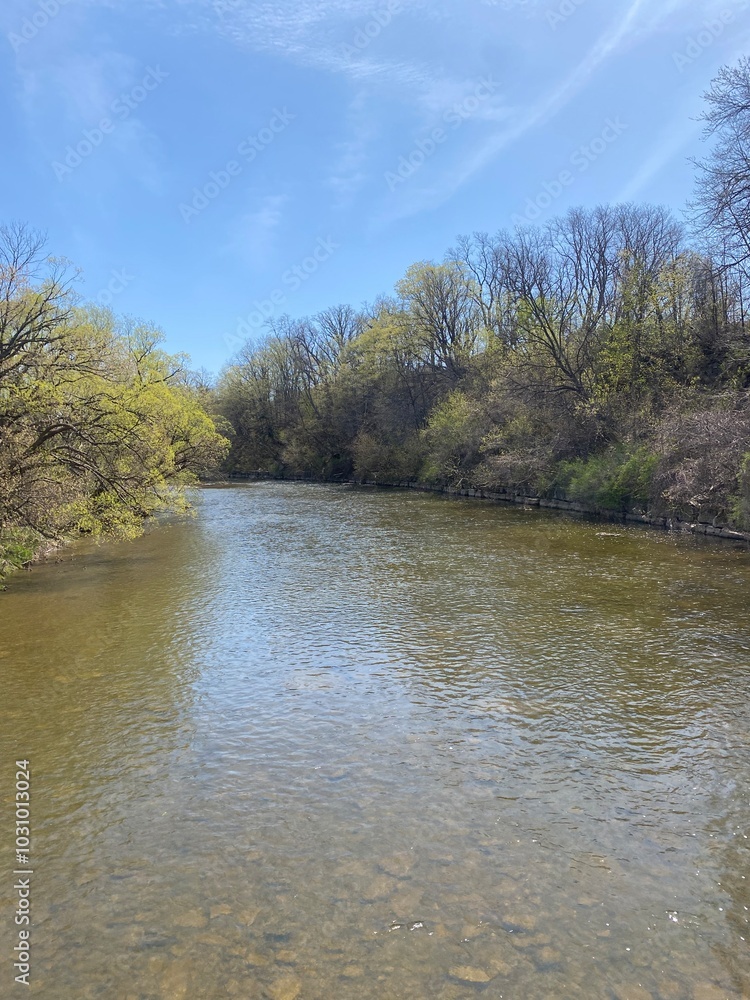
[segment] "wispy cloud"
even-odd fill
[[[635,174],[617,194],[614,200],[618,202],[627,202],[636,199],[654,178],[658,176],[667,166],[680,156],[684,159],[685,150],[695,139],[700,129],[700,124],[693,122],[685,126],[685,119],[680,119],[679,124],[674,126],[667,137],[639,168]]]
[[[513,121],[503,130],[477,142],[460,163],[454,163],[428,186],[405,190],[403,199],[395,206],[383,213],[378,221],[378,226],[439,206],[527,132],[548,122],[588,86],[598,71],[607,61],[620,53],[637,38],[642,38],[655,31],[666,18],[678,8],[686,6],[691,0],[633,0],[622,15],[598,38],[575,68],[564,78],[531,106],[519,109]]]
[[[137,67],[133,58],[117,51],[106,50],[94,55],[75,54],[65,50],[44,53],[44,59],[31,50],[27,53],[22,50],[17,64],[21,86],[20,97],[26,111],[32,116],[48,111],[53,101],[57,117],[73,126],[92,124],[106,115],[111,103],[122,90],[136,79]]]
[[[253,268],[263,267],[276,250],[276,239],[284,217],[283,211],[289,200],[286,194],[270,194],[261,198],[251,210],[238,218],[232,227],[232,233],[224,251],[230,255],[238,257]]]
[[[111,48],[103,48],[96,54],[81,53],[70,47],[46,44],[46,39],[39,39],[39,48],[20,49],[17,58],[17,99],[23,111],[28,132],[38,149],[40,166],[49,165],[51,179],[55,161],[64,162],[67,148],[74,147],[106,120],[111,126],[101,141],[102,150],[115,150],[119,167],[150,191],[161,191],[164,181],[160,143],[139,114],[139,105],[151,95],[152,79],[148,90],[138,87],[148,69],[131,56]],[[87,183],[91,183],[91,174],[86,163]],[[100,155],[98,148],[91,157]]]
[[[408,137],[439,122],[446,110],[469,94],[487,61],[478,39],[512,62],[514,39],[526,47],[530,19],[539,20],[550,7],[546,0],[402,0],[369,44],[358,47],[351,42],[377,12],[389,9],[386,0],[80,0],[76,7],[97,6],[139,11],[174,30],[217,33],[232,44],[340,78],[347,85],[338,109],[345,135],[332,150],[328,183],[337,207],[347,206],[383,168],[380,135],[399,136],[388,118],[390,108],[397,106]],[[450,152],[435,158],[421,176],[375,210],[380,225],[439,206],[530,131],[550,121],[594,81],[603,66],[676,19],[689,30],[716,6],[733,0],[707,0],[703,6],[687,0],[617,0],[610,25],[596,38],[576,65],[540,95],[533,79],[522,85],[507,72],[506,88],[481,106]],[[124,87],[137,70],[129,59],[114,52],[96,58],[55,62],[49,68],[30,59],[21,67],[28,110],[33,113],[54,87],[66,103],[64,114],[72,121],[92,121],[105,112],[117,86]],[[153,142],[144,126],[134,117],[117,137],[124,159],[131,158],[145,176]],[[631,183],[635,191],[660,169],[655,153],[637,176]],[[255,219],[262,231],[273,214],[273,195],[269,195],[265,224]],[[42,118],[36,125],[42,145],[46,140]],[[153,169],[149,184],[153,185],[159,170]],[[441,39],[439,48],[431,44],[432,37]]]
[[[378,134],[378,129],[374,118],[369,109],[366,94],[361,91],[350,104],[347,125],[349,134],[347,139],[338,144],[336,151],[338,158],[331,171],[329,183],[336,195],[339,207],[347,205],[368,179],[367,165],[371,146]]]
[[[383,47],[392,48],[388,27],[383,29],[384,39],[376,39],[376,44],[352,55],[352,43],[356,30],[372,21],[374,13],[388,10],[387,0],[285,0],[258,3],[254,0],[177,0],[176,7],[165,0],[81,0],[90,5],[132,9],[138,5],[145,12],[160,16],[170,9],[172,28],[215,31],[237,46],[271,54],[302,66],[349,78],[355,85],[370,84],[381,91],[429,109],[445,103],[446,92],[460,87],[464,74],[451,83],[450,73],[430,59],[417,57],[409,45],[407,53],[400,57],[383,52]],[[426,0],[402,0],[391,16],[392,21],[414,18],[413,26],[434,19],[443,20],[447,15],[440,4]],[[378,44],[388,39],[389,45]]]

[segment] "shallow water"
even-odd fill
[[[468,998],[623,1000],[719,1000],[750,995],[750,552],[732,545],[424,494],[301,484],[260,483],[200,492],[197,519],[162,526],[136,542],[66,552],[62,561],[15,577],[0,599],[0,793],[10,813],[15,759],[32,760],[32,986],[26,996],[139,1000],[234,997],[279,1000],[462,1000]],[[13,878],[6,873],[1,889],[3,941],[0,997],[23,995],[11,978]]]

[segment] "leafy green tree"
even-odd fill
[[[182,357],[168,355],[159,349],[161,333],[140,323],[118,323],[110,311],[76,305],[56,262],[41,257],[42,243],[22,229],[5,230],[0,267],[0,286],[4,299],[0,329],[0,539],[24,537],[31,548],[35,538],[55,539],[77,531],[133,536],[140,530],[144,519],[160,511],[185,509],[180,487],[196,481],[197,476],[221,464],[228,445],[205,410]]]
[[[444,372],[449,382],[454,385],[465,373],[468,363],[477,346],[479,330],[481,326],[471,279],[459,265],[451,263],[439,265],[424,262],[411,266],[396,286],[412,331],[412,341],[418,353],[419,360],[436,372]]]

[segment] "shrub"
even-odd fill
[[[558,482],[569,498],[605,510],[625,512],[635,507],[646,509],[652,499],[654,474],[659,458],[643,446],[629,453],[621,447],[610,449],[604,453],[566,462],[560,464]]]
[[[739,492],[731,498],[731,515],[733,523],[743,529],[750,529],[750,451],[743,456],[738,478],[738,484]]]
[[[0,581],[11,572],[26,565],[32,561],[44,542],[42,536],[29,529],[13,528],[0,535]]]
[[[462,391],[454,391],[447,396],[432,410],[427,427],[422,431],[422,442],[427,451],[427,455],[419,477],[426,482],[459,484],[478,462],[482,434],[477,408]]]
[[[715,401],[715,408],[667,415],[658,430],[659,466],[656,479],[659,492],[670,506],[691,516],[706,515],[717,517],[747,518],[747,443],[750,438],[750,400],[740,397]]]

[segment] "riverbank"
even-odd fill
[[[46,539],[29,530],[19,529],[11,529],[4,535],[0,535],[0,589],[3,589],[4,582],[8,576],[15,572],[45,560],[54,552],[69,544],[72,539]]]
[[[623,512],[610,511],[564,498],[548,498],[499,490],[492,491],[475,488],[462,488],[405,481],[394,481],[390,482],[367,480],[342,479],[334,481],[342,484],[385,489],[408,489],[473,499],[494,503],[507,503],[530,508],[550,509],[593,517],[609,522],[639,524],[657,529],[708,536],[728,540],[745,542],[750,545],[750,532],[744,532],[727,525],[716,524],[714,519],[684,520],[675,515],[652,515],[634,510]],[[279,476],[259,471],[252,473],[231,473],[228,480],[324,482],[332,481],[299,476]]]

